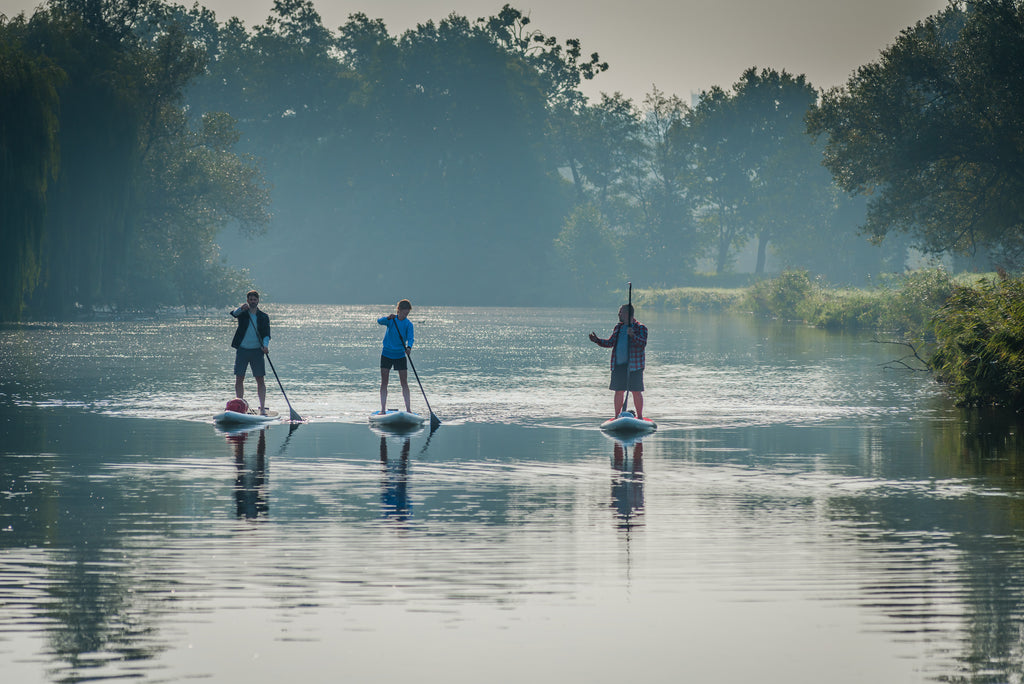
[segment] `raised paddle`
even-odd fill
[[[269,353],[265,354],[267,360],[271,367],[280,389],[289,408],[290,416],[290,420],[296,422],[302,422],[303,420],[301,416],[293,409],[281,383],[275,368],[269,356]],[[249,320],[257,336],[258,341],[263,342],[259,338],[259,334],[252,316],[250,315]]]
[[[628,336],[628,332],[631,327],[632,318],[631,311],[632,307],[631,302],[631,293],[632,287],[631,280],[628,284],[628,298],[629,306],[627,309],[627,316],[626,329],[627,333],[626,346],[626,389],[624,393],[624,399],[620,416],[626,413],[629,413],[628,409],[629,391],[630,386],[629,381],[629,375],[630,360],[629,347],[630,341]],[[631,415],[635,416],[635,412]]]
[[[406,357],[410,366],[413,371],[430,414],[431,433],[440,426],[441,422],[431,409],[428,401],[412,360],[407,352]],[[395,329],[402,343],[403,348],[407,350],[406,344],[396,322],[395,323]]]

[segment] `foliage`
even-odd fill
[[[714,312],[738,310],[745,300],[746,290],[742,288],[681,287],[677,288],[648,288],[634,291],[634,304],[640,309],[674,309],[692,311],[709,311]]]
[[[946,9],[908,29],[873,63],[861,67],[845,86],[825,93],[819,106],[808,116],[811,133],[827,136],[825,163],[843,189],[870,197],[864,230],[877,241],[894,231],[911,234],[921,248],[935,253],[947,250],[971,253],[980,248],[1000,249],[1016,261],[1024,249],[1024,178],[1020,173],[1024,151],[1024,79],[1024,3],[1020,0],[954,0]]]
[[[820,153],[804,130],[804,117],[818,95],[804,77],[768,69],[748,68],[729,92],[717,87],[702,93],[683,126],[687,149],[688,187],[703,230],[708,233],[708,242],[717,273],[728,270],[734,251],[753,238],[758,241],[757,273],[764,273],[767,245],[794,233],[802,235],[820,224],[830,198],[831,182],[819,165]]]
[[[55,178],[47,184],[40,229],[23,239],[24,296],[35,315],[67,315],[78,308],[210,302],[241,276],[227,269],[221,253],[242,264],[281,301],[378,301],[421,291],[426,300],[465,303],[555,303],[567,294],[584,301],[627,277],[658,287],[702,282],[699,260],[711,256],[721,285],[739,251],[757,240],[758,271],[764,271],[768,249],[781,265],[853,280],[884,265],[882,249],[869,255],[853,231],[865,208],[838,193],[820,167],[821,150],[802,130],[804,114],[817,93],[802,77],[770,69],[748,69],[730,90],[711,89],[693,106],[656,88],[638,105],[616,93],[589,104],[578,87],[609,67],[574,38],[557,40],[512,6],[475,21],[455,13],[392,36],[382,20],[355,13],[337,30],[326,29],[311,0],[275,0],[265,22],[250,28],[235,18],[223,23],[198,3],[189,9],[159,0],[54,0],[17,28],[17,51],[64,74],[56,92]],[[258,250],[235,239],[262,234]]]
[[[594,297],[614,290],[624,280],[623,249],[622,240],[613,232],[595,206],[583,205],[576,208],[570,215],[555,242],[555,249],[573,284],[573,295],[583,301],[588,301]]]
[[[956,286],[947,302],[937,314],[934,326],[937,342],[936,350],[930,361],[938,379],[948,385],[961,405],[979,406],[996,404],[1018,409],[1024,407],[1024,279],[1019,278],[973,286]]]
[[[27,120],[19,116],[2,117],[10,132],[36,147],[13,148],[12,168],[21,168],[20,182],[32,185],[22,204],[10,203],[4,210],[23,212],[21,218],[3,226],[24,225],[30,212],[42,226],[11,238],[9,254],[18,255],[27,270],[11,269],[22,281],[7,288],[11,303],[0,310],[0,318],[16,318],[27,303],[33,316],[62,316],[99,306],[146,308],[162,305],[218,303],[224,300],[226,283],[236,288],[238,277],[221,263],[216,242],[217,234],[230,224],[257,232],[266,222],[267,191],[254,162],[230,151],[237,140],[230,117],[210,114],[197,130],[190,128],[184,114],[182,95],[186,84],[205,68],[205,52],[190,41],[164,5],[140,0],[53,0],[44,10],[0,26],[0,44],[23,64],[48,65],[34,74],[35,82],[20,91]],[[48,93],[45,108],[28,93]],[[38,208],[24,211],[31,202]]]
[[[812,294],[813,286],[807,270],[790,270],[782,273],[779,277],[757,282],[748,289],[746,295],[746,304],[754,313],[771,315],[790,320],[794,320],[800,317],[798,307]]]
[[[812,280],[806,271],[787,271],[777,278],[761,281],[748,288],[743,302],[748,311],[789,320],[799,320],[823,328],[837,330],[868,329],[902,334],[918,338],[928,335],[933,317],[946,301],[955,287],[954,280],[943,269],[927,269],[888,277],[882,286],[872,289],[839,289],[826,286],[820,279]]]
[[[65,74],[44,59],[31,57],[21,50],[14,37],[24,29],[24,18],[15,19],[10,25],[0,16],[0,197],[0,242],[4,247],[0,252],[0,320],[17,320],[21,318],[26,297],[31,294],[39,283],[43,261],[43,239],[48,191],[58,171],[59,157],[57,142],[59,100],[56,92]]]
[[[941,268],[932,268],[905,273],[891,278],[887,284],[888,296],[882,298],[876,328],[891,331],[910,332],[918,336],[926,334],[936,313],[947,301],[954,289],[954,280],[948,272]]]

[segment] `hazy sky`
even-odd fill
[[[876,59],[880,51],[893,42],[902,29],[946,7],[946,0],[714,0],[707,2],[668,0],[546,0],[542,2],[530,1],[508,3],[530,16],[535,28],[561,39],[579,37],[586,55],[596,50],[611,69],[583,87],[587,95],[618,91],[639,102],[653,86],[688,100],[691,94],[715,85],[730,87],[747,66],[768,67],[805,75],[816,88],[842,84],[858,66]],[[372,18],[382,18],[391,34],[399,34],[429,19],[438,20],[454,12],[472,19],[496,14],[504,3],[500,0],[313,0],[325,26],[333,30],[345,23],[349,14],[362,11]],[[220,22],[237,15],[250,26],[264,22],[273,0],[207,0],[201,3],[215,12]],[[0,0],[0,12],[10,16],[40,4],[34,0]]]

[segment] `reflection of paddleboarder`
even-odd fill
[[[408,493],[408,465],[411,446],[411,436],[404,436],[402,444],[400,458],[396,464],[389,464],[387,437],[381,434],[380,441],[380,456],[383,477],[381,498],[384,517],[392,517],[400,521],[407,520],[411,515],[411,504]]]
[[[232,444],[237,472],[234,489],[237,516],[252,519],[267,514],[269,507],[265,498],[266,475],[266,429],[260,429],[258,436],[255,467],[251,468],[246,464],[245,445],[249,432],[240,432],[227,435],[228,442]]]
[[[615,412],[613,418],[619,418],[624,404],[626,391],[631,391],[636,412],[636,418],[643,419],[643,402],[645,355],[648,333],[647,328],[634,318],[634,310],[632,304],[625,304],[620,307],[618,314],[619,321],[608,338],[601,339],[592,331],[589,336],[590,340],[602,347],[612,348],[611,361],[611,380],[609,389],[614,391]],[[626,329],[626,334],[622,334],[622,329]]]
[[[613,467],[617,472],[613,474],[611,493],[611,504],[621,521],[628,524],[632,516],[643,512],[644,504],[643,477],[643,444],[639,440],[633,444],[632,463],[627,464],[626,451],[627,447],[620,441],[615,441],[613,455]]]

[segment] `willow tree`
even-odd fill
[[[59,157],[57,145],[58,107],[57,87],[62,78],[62,72],[44,61],[26,54],[20,47],[16,36],[25,27],[23,16],[7,22],[0,15],[0,194],[4,199],[0,203],[0,269],[0,321],[21,319],[25,301],[39,283],[42,265],[43,234],[48,190],[58,168]]]

